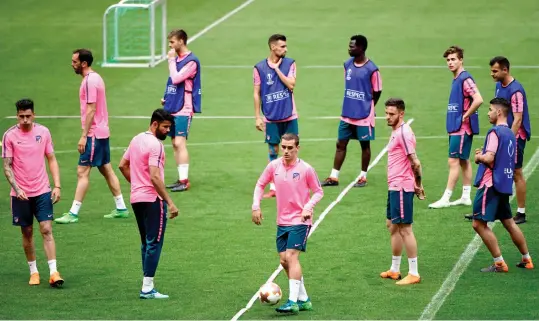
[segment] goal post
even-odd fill
[[[103,67],[153,67],[167,59],[167,19],[166,0],[122,0],[116,4],[109,6],[103,16]]]

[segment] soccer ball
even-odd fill
[[[282,292],[280,288],[276,283],[270,282],[261,286],[261,287],[258,294],[259,294],[259,299],[262,304],[270,305],[274,305],[278,303],[281,299],[282,295]]]

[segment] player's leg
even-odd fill
[[[35,246],[33,238],[33,216],[31,211],[30,202],[17,199],[17,198],[13,196],[11,197],[12,221],[12,225],[21,227],[22,240],[22,244],[29,267],[30,271],[30,276],[29,285],[39,285],[40,281],[36,259]]]
[[[145,222],[146,218],[146,214],[151,203],[145,202],[139,202],[137,203],[132,203],[132,207],[135,217],[137,225],[139,232],[141,243],[140,250],[141,248],[141,258],[142,270],[144,274],[144,265],[146,253],[146,227]],[[143,291],[144,289],[144,279],[143,281]]]
[[[36,219],[39,223],[40,232],[42,236],[44,249],[46,254],[50,273],[49,283],[51,287],[58,287],[63,285],[64,281],[57,269],[56,251],[55,242],[52,231],[53,210],[53,206],[51,198],[51,192],[47,192],[33,198],[33,211],[35,214]]]
[[[471,197],[472,171],[472,166],[470,160],[469,161],[473,139],[473,135],[469,135],[465,133],[462,137],[462,145],[461,152],[459,156],[459,160],[460,166],[462,173],[462,197],[450,203],[451,206],[462,205],[469,206],[472,204]]]
[[[173,192],[181,192],[186,191],[190,188],[190,184],[188,176],[189,164],[189,155],[187,147],[187,141],[192,119],[192,116],[174,116],[174,125],[171,129],[170,135],[172,136],[172,144],[179,177],[178,181],[174,184],[167,186]]]
[[[517,213],[514,218],[516,224],[526,223],[525,205],[526,199],[526,181],[523,172],[522,167],[523,165],[524,151],[526,143],[525,139],[517,138],[517,162],[515,165],[514,178],[516,194],[517,204]]]
[[[361,172],[360,173],[359,178],[354,187],[362,187],[366,186],[367,182],[367,172],[371,157],[371,152],[370,141],[375,139],[375,128],[370,126],[356,126],[356,135],[360,143],[362,154]]]
[[[450,199],[455,186],[458,180],[460,172],[460,156],[462,153],[462,149],[464,145],[464,135],[453,135],[449,137],[449,141],[448,164],[449,171],[448,178],[446,188],[443,195],[440,200],[433,203],[429,204],[429,208],[443,208],[451,206]]]
[[[336,146],[336,152],[335,152],[333,168],[329,177],[324,180],[321,184],[323,186],[339,186],[339,173],[345,159],[347,150],[347,146],[350,139],[357,139],[356,135],[355,126],[347,123],[341,120],[339,124],[338,131],[338,136]]]
[[[517,267],[529,269],[533,269],[534,267],[531,256],[530,256],[527,244],[525,237],[523,233],[516,223],[512,216],[512,212],[510,204],[508,195],[500,195],[498,196],[501,200],[498,209],[496,219],[499,219],[502,223],[504,227],[510,235],[513,242],[520,252],[522,256],[521,261],[517,265]]]
[[[147,299],[160,299],[167,298],[170,296],[159,293],[155,288],[154,283],[155,274],[158,266],[164,240],[167,220],[167,208],[166,203],[158,198],[155,202],[151,203],[147,208],[148,208],[145,219],[146,241],[146,251],[143,265],[144,267],[144,272],[143,289],[140,294],[140,298]]]
[[[390,269],[379,274],[383,278],[389,278],[395,280],[400,280],[401,278],[400,268],[403,248],[404,244],[402,237],[399,231],[398,224],[393,224],[392,219],[398,220],[400,217],[400,204],[396,202],[398,201],[398,191],[388,191],[386,214],[386,226],[390,234],[390,241],[392,252],[392,263]]]
[[[494,222],[496,218],[500,199],[495,195],[494,188],[485,186],[478,189],[473,204],[473,227],[476,233],[480,236],[493,258],[494,264],[486,268],[481,269],[481,272],[508,272],[508,266],[504,261],[495,235],[492,230],[487,226],[488,222]]]
[[[87,137],[87,140],[84,153],[80,154],[77,170],[77,184],[73,202],[69,212],[65,213],[61,217],[54,220],[57,223],[61,224],[78,223],[78,215],[89,186],[89,180],[93,159],[94,161],[94,155],[96,142],[95,137]]]
[[[399,217],[397,218],[393,217],[392,222],[398,225],[400,235],[401,235],[408,258],[409,268],[408,275],[396,283],[398,285],[407,285],[420,283],[421,279],[418,270],[418,257],[417,242],[412,228],[413,220],[413,208],[414,192],[406,192],[402,190],[394,193],[395,196],[392,200],[398,199],[398,203],[394,202],[395,206],[399,206]]]

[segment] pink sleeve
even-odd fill
[[[402,142],[407,156],[415,153],[416,141],[416,139],[414,133],[410,130],[403,130],[402,135]]]
[[[471,78],[467,78],[464,82],[463,87],[463,89],[465,97],[470,97],[477,93],[477,87],[475,83]]]
[[[521,92],[517,92],[511,96],[511,104],[513,113],[522,113],[523,111],[523,104],[524,104],[523,100],[523,96]]]
[[[372,87],[374,92],[378,92],[382,91],[382,79],[379,70],[378,70],[374,72],[371,77],[371,81]]]
[[[495,153],[497,152],[498,144],[498,138],[495,132],[491,132],[488,137],[487,142],[486,151],[490,152]]]
[[[13,148],[12,143],[7,134],[6,132],[2,140],[2,158],[12,158],[13,156]]]
[[[303,209],[309,211],[313,211],[314,208],[322,198],[324,196],[324,192],[320,184],[320,180],[319,180],[314,168],[310,167],[307,171],[307,183],[309,188],[313,193],[308,203],[304,207]]]
[[[261,81],[259,73],[257,69],[255,68],[253,68],[253,83],[255,86],[259,86],[261,83]]]
[[[54,153],[54,151],[52,139],[50,132],[47,129],[45,136],[46,141],[44,142],[46,143],[45,150],[45,155],[48,155]]]
[[[191,78],[195,76],[197,71],[197,66],[196,62],[192,61],[188,63],[183,67],[181,69],[179,72],[176,69],[176,63],[175,59],[170,59],[168,60],[169,66],[169,71],[173,84],[178,84],[185,81],[186,79]]]
[[[296,78],[296,63],[294,62],[291,66],[289,71],[287,77],[291,77]]]
[[[97,94],[98,88],[97,90],[98,84],[98,78],[96,77],[91,77],[92,74],[89,74],[86,79],[86,91],[87,103],[91,104],[96,103],[97,99]]]
[[[163,145],[156,141],[152,144],[152,145],[150,149],[149,162],[149,166],[154,166],[159,168],[163,167],[163,164],[161,160],[163,151]]]
[[[272,179],[274,171],[274,167],[272,163],[270,162],[266,167],[261,175],[258,180],[255,187],[253,198],[252,210],[256,210],[260,209],[260,202],[266,185],[270,183]]]

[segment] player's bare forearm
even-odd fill
[[[478,162],[482,163],[490,167],[492,166],[495,158],[495,154],[491,152],[487,152],[484,154],[478,155]]]
[[[54,185],[54,187],[56,187],[60,188],[61,186],[60,173],[58,161],[53,153],[47,155],[47,158],[50,172],[53,179]]]
[[[469,109],[467,111],[464,116],[467,118],[469,117],[476,112],[483,102],[483,99],[480,93],[478,92],[476,92],[472,97],[473,100],[471,105]]]
[[[421,163],[416,154],[409,154],[408,159],[410,160],[415,179],[415,182],[417,186],[421,186],[422,182],[422,168]]]
[[[156,190],[156,191],[161,198],[168,204],[173,204],[173,202],[167,192],[163,181],[162,181],[160,176],[158,176],[152,175],[151,180],[152,184]]]
[[[93,122],[96,111],[96,105],[97,104],[93,103],[87,105],[87,109],[85,122],[82,134],[81,137],[86,137],[88,134],[90,129]]]
[[[275,68],[275,70],[279,78],[291,92],[294,88],[296,83],[296,78],[292,77],[289,77],[285,76],[279,68]]]
[[[520,129],[522,122],[522,113],[514,113],[514,120],[512,124],[511,129],[516,137],[517,134],[519,129]]]
[[[130,183],[131,183],[130,170],[130,163],[127,159],[123,158],[122,159],[120,163],[119,168],[119,169],[122,174],[126,180]]]
[[[255,118],[260,118],[260,112],[261,100],[259,91],[257,93],[256,89],[253,96],[254,100],[254,110]],[[257,88],[259,89],[259,87]]]
[[[10,158],[4,158],[3,164],[5,177],[11,186],[11,187],[16,191],[20,190],[16,182],[12,168],[12,166],[13,158],[9,157]]]
[[[382,91],[376,91],[374,92],[373,93],[373,98],[374,104],[376,107],[376,105],[380,98],[382,93]]]

